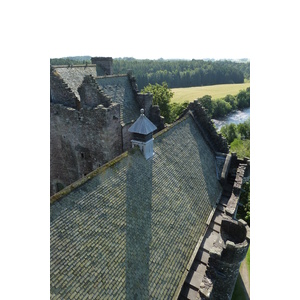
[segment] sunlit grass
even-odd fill
[[[250,87],[250,82],[246,82],[241,84],[227,84],[207,86],[202,86],[186,88],[177,88],[171,89],[174,94],[170,102],[182,103],[186,101],[191,102],[198,98],[200,98],[206,95],[210,95],[214,99],[222,98],[229,94],[234,96],[238,94],[240,90],[244,90],[248,87]]]

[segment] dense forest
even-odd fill
[[[136,78],[139,89],[142,89],[149,84],[161,84],[165,81],[169,88],[200,86],[220,84],[243,83],[245,79],[250,79],[250,62],[236,62],[228,60],[221,60],[217,61],[209,60],[166,60],[162,59],[156,60],[151,60],[145,59],[141,60],[132,58],[117,58],[113,60],[113,74],[126,74],[128,70],[132,70],[133,74]],[[78,57],[56,58],[49,60],[52,65],[64,64],[68,65],[73,64],[92,63],[89,56],[80,56]]]
[[[129,69],[133,71],[134,76],[136,77],[138,86],[141,89],[150,84],[161,84],[165,81],[169,88],[173,88],[199,86],[236,83],[243,83],[245,78],[250,80],[250,63],[240,63],[226,60],[222,61],[187,60],[147,60],[125,59],[115,59],[113,64],[114,74],[126,73]]]
[[[90,64],[91,62],[91,57],[89,56],[74,56],[74,57],[56,58],[54,58],[50,59],[50,64],[53,65],[73,65],[86,64],[86,63]]]

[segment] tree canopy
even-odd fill
[[[152,84],[166,82],[170,88],[185,87],[199,86],[234,83],[243,83],[245,78],[250,79],[250,62],[235,62],[227,60],[216,61],[196,60],[146,60],[127,59],[114,59],[113,68],[115,74],[126,73],[130,69],[136,77],[138,86],[142,89],[149,84]]]
[[[250,88],[245,89],[247,90],[241,90],[236,96],[228,95],[223,98],[219,99],[212,100],[212,98],[210,95],[206,95],[200,98],[198,98],[198,100],[201,104],[207,111],[208,115],[212,118],[218,118],[226,116],[228,113],[236,109],[242,109],[246,108],[250,106]]]
[[[165,119],[166,123],[170,123],[174,122],[177,118],[183,111],[188,105],[188,102],[180,103],[182,104],[176,103],[171,103],[171,98],[172,98],[174,94],[168,86],[166,82],[163,82],[162,85],[158,84],[152,85],[153,84],[149,84],[140,92],[145,93],[149,92],[153,94],[153,104],[159,106],[161,114]]]
[[[170,116],[171,110],[170,105],[171,97],[172,99],[174,93],[169,89],[167,83],[163,81],[162,85],[158,84],[153,85],[151,84],[148,85],[140,92],[145,93],[149,92],[153,94],[153,104],[159,106],[161,114],[165,119],[167,123],[170,123]]]

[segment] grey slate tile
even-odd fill
[[[135,151],[101,172],[84,184],[86,192],[82,193],[77,189],[51,205],[51,284],[60,287],[60,295],[62,299],[69,299],[76,289],[75,299],[81,299],[89,293],[99,299],[133,299],[137,297],[141,299],[167,299],[173,296],[199,239],[206,229],[206,221],[222,190],[216,177],[214,156],[200,134],[190,116],[154,139],[154,158],[146,161],[140,151]]]

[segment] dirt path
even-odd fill
[[[248,271],[246,263],[246,258],[241,264],[240,270],[240,274],[243,282],[244,283],[244,287],[248,295],[249,300],[250,298],[250,280]]]

